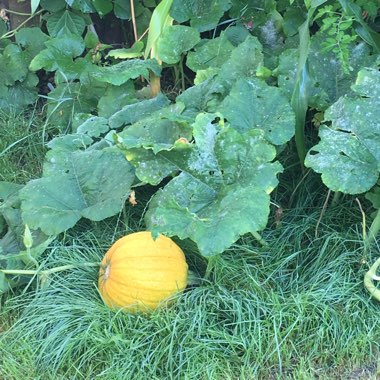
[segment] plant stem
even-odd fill
[[[157,96],[161,89],[160,77],[155,75],[152,71],[150,74],[150,78],[151,94],[152,98]]]
[[[210,280],[211,274],[213,269],[214,269],[217,258],[216,256],[212,256],[208,258],[208,260],[207,265],[204,277],[205,280]]]
[[[366,288],[370,293],[373,298],[379,301],[380,301],[380,289],[376,288],[373,281],[376,277],[377,280],[376,272],[378,268],[380,265],[380,258],[378,258],[375,262],[365,274],[364,279],[364,284]]]
[[[11,14],[22,16],[32,16],[32,14],[30,13],[23,13],[15,11],[8,9],[4,9],[5,12]]]
[[[369,229],[369,231],[366,237],[365,242],[365,246],[368,247],[375,239],[380,230],[380,209],[379,209]]]
[[[334,207],[338,205],[340,201],[342,194],[342,193],[338,191],[334,193],[333,198],[331,204],[332,207]]]
[[[100,263],[84,263],[80,264],[71,264],[60,266],[45,270],[40,271],[38,270],[9,270],[5,269],[0,271],[1,272],[5,274],[18,275],[48,275],[54,273],[68,270],[73,269],[80,267],[95,267],[100,265]]]
[[[181,56],[179,66],[180,64],[181,79],[181,83],[182,91],[185,91],[186,90],[185,83],[185,77],[183,65],[183,60],[184,58],[183,53]]]
[[[263,246],[268,246],[268,244],[262,237],[258,232],[254,231],[255,232],[251,232],[252,236]]]
[[[138,37],[136,23],[135,13],[134,4],[134,0],[130,0],[131,15],[133,27],[134,36],[135,42],[138,41]]]
[[[14,29],[8,32],[1,36],[0,35],[0,40],[4,39],[9,38],[15,35],[17,31],[21,28],[28,22],[35,17],[43,12],[45,10],[41,10],[33,14],[24,21]]]

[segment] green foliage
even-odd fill
[[[322,180],[330,189],[350,194],[356,194],[368,191],[375,185],[379,177],[380,165],[380,156],[379,152],[380,136],[377,126],[380,106],[379,98],[380,94],[380,75],[378,69],[364,69],[359,72],[356,83],[352,88],[356,96],[342,97],[325,112],[325,120],[333,122],[331,126],[324,125],[320,129],[320,143],[312,148],[305,161],[305,165],[309,166],[322,175]]]
[[[232,6],[229,0],[174,0],[170,13],[175,20],[180,23],[190,21],[190,25],[200,32],[203,32],[215,28],[225,12]]]
[[[190,50],[200,41],[200,37],[198,32],[193,28],[188,27],[180,25],[175,25],[173,26],[169,26],[165,29],[160,37],[157,42],[157,52],[160,59],[165,62],[170,64],[174,64],[179,62],[182,54]]]
[[[259,130],[253,130],[240,134],[233,128],[220,122],[214,124],[214,119],[220,115],[198,114],[193,127],[194,145],[179,141],[170,152],[163,151],[156,155],[162,157],[174,168],[181,171],[180,175],[171,180],[165,188],[157,193],[152,200],[146,217],[148,228],[157,234],[162,233],[172,236],[177,236],[182,239],[189,238],[196,242],[201,253],[206,256],[222,253],[243,234],[259,231],[264,228],[269,214],[269,195],[278,183],[276,175],[283,169],[278,162],[271,162],[275,157],[275,149],[265,141]]]
[[[16,318],[17,323],[0,337],[0,373],[4,378],[45,379],[92,378],[101,377],[108,380],[137,379],[166,379],[201,378],[221,379],[230,378],[268,379],[274,376],[286,379],[316,379],[315,372],[321,378],[334,380],[354,378],[361,368],[367,368],[364,378],[375,376],[379,344],[379,305],[370,301],[361,284],[366,267],[357,262],[362,253],[361,239],[357,232],[358,220],[351,201],[345,201],[343,209],[327,209],[320,227],[320,237],[314,238],[315,222],[319,217],[323,193],[302,189],[292,210],[286,210],[281,228],[267,230],[268,247],[257,247],[249,236],[215,260],[210,280],[191,288],[176,299],[172,307],[155,312],[150,317],[110,311],[102,302],[94,285],[98,274],[98,269],[79,265],[86,262],[98,262],[114,238],[125,233],[124,226],[115,231],[115,220],[106,222],[85,233],[68,235],[63,243],[56,242],[43,268],[52,268],[63,265],[77,265],[74,269],[49,276],[44,287],[9,300],[2,310],[9,322]],[[204,265],[191,245],[181,241],[192,270],[204,274]],[[316,183],[307,180],[309,190]]]
[[[250,80],[238,80],[232,88],[230,93],[223,101],[220,108],[224,113],[225,117],[230,121],[234,128],[240,132],[246,132],[256,128],[263,130],[265,139],[275,145],[280,145],[284,144],[292,138],[294,134],[294,125],[295,121],[294,114],[286,98],[281,91],[277,88],[266,85],[266,83],[258,79]],[[277,110],[273,114],[273,109]]]
[[[339,5],[333,6],[334,5],[330,5],[320,8],[315,18],[315,21],[322,17],[322,23],[320,31],[326,33],[327,37],[322,43],[322,47],[327,51],[333,51],[341,63],[344,72],[347,73],[353,69],[349,64],[350,46],[358,37],[352,27],[355,20],[355,16],[349,16],[339,12]]]
[[[31,181],[23,188],[20,194],[22,202],[22,218],[31,228],[40,229],[49,235],[56,235],[72,227],[82,217],[97,221],[109,217],[118,213],[128,195],[128,191],[134,179],[134,171],[118,150],[111,148],[100,150],[66,151],[66,145],[56,144],[55,148],[49,153],[42,178]]]
[[[48,90],[43,93],[47,118],[44,128],[54,125],[61,136],[42,136],[49,141],[42,177],[28,182],[18,193],[19,222],[46,235],[58,235],[74,226],[82,218],[98,221],[119,213],[131,191],[140,185],[158,186],[140,217],[155,234],[161,233],[193,240],[203,256],[220,254],[247,233],[256,234],[265,228],[269,216],[271,197],[283,168],[277,156],[294,136],[301,161],[306,153],[304,130],[307,112],[312,108],[325,113],[326,122],[320,129],[320,141],[307,156],[306,164],[322,174],[322,178],[331,189],[355,194],[368,191],[378,180],[378,159],[375,146],[378,142],[369,113],[376,116],[376,94],[362,90],[375,91],[378,78],[363,67],[375,66],[380,45],[378,35],[363,19],[360,6],[367,8],[374,26],[377,17],[370,5],[346,0],[305,2],[271,1],[244,2],[239,0],[193,1],[141,1],[134,1],[134,20],[140,40],[130,39],[132,11],[129,2],[104,0],[42,0],[33,4],[45,10],[42,20],[46,34],[39,28],[15,30],[15,43],[4,39],[1,43],[0,68],[0,108],[21,107],[36,102],[38,78],[49,76]],[[119,18],[127,40],[120,50],[102,43],[90,15],[96,12],[101,18],[112,13]],[[151,92],[160,76],[165,86],[174,81],[174,93],[163,91],[151,98]],[[359,80],[350,90],[358,72]],[[149,24],[148,36],[142,36]],[[145,46],[145,59],[141,58]]]

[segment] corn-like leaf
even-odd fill
[[[169,14],[170,9],[173,2],[173,0],[163,0],[155,9],[152,15],[151,20],[149,26],[149,30],[147,43],[144,56],[147,58],[149,54],[151,58],[157,58],[156,54],[157,42],[163,31],[165,26],[172,25],[173,19]]]

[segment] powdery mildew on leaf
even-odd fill
[[[379,177],[380,165],[380,97],[380,72],[375,69],[364,69],[359,72],[357,80],[352,89],[358,95],[351,97],[342,97],[327,110],[325,116],[326,120],[332,122],[331,127],[321,126],[319,136],[322,141],[311,149],[306,158],[305,165],[322,174],[322,181],[333,191],[339,191],[350,194],[356,194],[368,191],[375,185]]]
[[[157,157],[163,158],[181,173],[173,179],[153,197],[146,215],[147,226],[155,233],[163,233],[170,236],[177,236],[182,239],[189,238],[196,242],[202,254],[207,256],[221,253],[237,240],[243,234],[260,230],[266,226],[269,211],[270,193],[277,185],[277,174],[282,171],[282,166],[277,162],[272,162],[276,155],[275,148],[265,140],[261,131],[253,130],[241,133],[224,123],[221,114],[199,114],[193,126],[195,144],[188,144],[184,147],[160,152]]]

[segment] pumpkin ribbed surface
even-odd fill
[[[161,235],[154,241],[150,232],[144,231],[128,235],[116,241],[104,256],[100,268],[98,286],[104,301],[110,308],[123,308],[132,312],[153,310],[163,301],[175,294],[184,290],[187,283],[187,272],[188,268],[183,251],[169,238]]]

